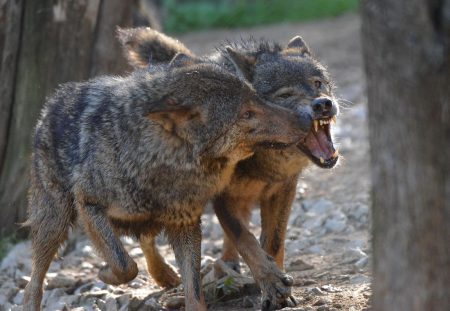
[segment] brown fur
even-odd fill
[[[258,145],[279,145],[287,147],[306,135],[297,124],[298,118],[288,110],[263,103],[249,86],[234,75],[213,64],[193,62],[187,55],[179,55],[167,66],[161,66],[152,72],[137,71],[124,78],[103,77],[82,83],[65,84],[48,100],[36,127],[31,168],[31,184],[29,194],[29,215],[27,223],[32,233],[32,275],[24,295],[24,310],[39,310],[42,296],[42,283],[51,261],[61,243],[66,239],[69,227],[80,219],[90,240],[107,264],[99,273],[99,278],[106,283],[117,285],[128,282],[136,276],[139,268],[121,244],[120,235],[134,235],[140,239],[150,271],[158,282],[173,285],[178,282],[175,273],[158,254],[154,245],[154,237],[164,229],[174,250],[180,269],[186,297],[186,310],[206,310],[200,283],[200,248],[201,238],[200,217],[206,203],[229,183],[237,163],[250,156]]]
[[[225,232],[222,259],[238,270],[240,253],[254,274],[256,281],[261,285],[263,292],[263,309],[279,308],[287,303],[285,294],[279,293],[278,288],[286,289],[281,278],[276,279],[284,269],[284,242],[288,219],[295,193],[297,179],[302,170],[313,162],[321,167],[330,168],[336,164],[337,156],[323,163],[316,157],[292,147],[284,151],[257,150],[253,156],[239,163],[230,183],[214,202],[216,213]],[[221,47],[216,53],[202,57],[213,61],[230,71],[235,72],[251,83],[260,96],[269,101],[297,112],[314,120],[336,116],[338,112],[338,106],[333,94],[333,84],[326,70],[313,56],[308,46],[299,35],[289,41],[285,47],[263,41],[246,40]],[[261,207],[262,230],[260,243],[270,259],[265,258],[256,239],[249,237],[248,224],[249,210],[259,203]],[[134,42],[135,45],[145,45],[153,55],[165,54],[167,56],[173,53],[172,44],[165,49],[163,40],[159,39],[154,41]],[[164,58],[152,57],[151,62],[142,65],[148,65],[164,62]],[[259,260],[255,260],[246,255],[248,250],[252,251]],[[324,108],[323,99],[328,99],[331,104],[328,110]],[[261,264],[271,273],[258,273]],[[146,29],[137,29],[128,31],[146,32]],[[140,55],[141,59],[148,59],[148,55]],[[270,258],[274,258],[277,266],[273,265]],[[279,294],[281,299],[273,298]]]

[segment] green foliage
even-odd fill
[[[358,0],[217,0],[213,1],[199,0],[165,0],[163,4],[167,13],[164,26],[166,31],[171,32],[183,32],[194,30],[209,28],[228,28],[266,24],[282,22],[289,22],[302,21],[338,15],[348,11],[353,11],[357,9],[358,4]]]
[[[229,276],[225,281],[217,286],[217,290],[218,289],[222,291],[222,295],[225,296],[232,294],[239,291],[239,288],[236,286],[234,278],[231,276]]]

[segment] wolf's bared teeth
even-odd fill
[[[337,149],[332,156],[332,158],[337,158],[335,157],[339,156],[339,152]]]
[[[336,116],[333,116],[331,119],[332,124],[336,124],[336,120],[337,120]]]
[[[318,125],[319,121],[318,120],[314,120],[313,122],[314,124],[314,129],[316,133],[318,130]]]
[[[325,163],[324,162],[324,160],[321,156],[319,159],[321,164]]]

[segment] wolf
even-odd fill
[[[218,48],[216,52],[202,57],[197,56],[179,41],[150,28],[136,28],[132,29],[118,29],[118,37],[123,47],[125,56],[134,67],[144,67],[164,62],[178,51],[200,59],[206,59],[217,64],[227,70],[241,76],[252,84],[258,95],[267,101],[295,112],[312,121],[307,135],[297,146],[279,150],[259,149],[250,157],[238,163],[230,183],[213,201],[214,209],[225,233],[223,245],[222,259],[239,272],[239,253],[248,265],[256,281],[262,289],[262,302],[263,310],[271,310],[289,305],[291,301],[282,299],[273,305],[275,293],[266,284],[277,279],[280,270],[284,272],[284,244],[288,219],[296,191],[297,180],[301,172],[312,163],[322,168],[328,169],[334,167],[339,159],[339,152],[335,148],[333,142],[332,127],[339,112],[338,102],[334,94],[334,84],[327,70],[313,55],[310,49],[301,36],[295,36],[283,47],[279,44],[266,41],[250,39],[239,42],[227,42]],[[169,287],[179,283],[179,279],[168,266],[159,260],[161,271],[158,275],[152,274],[158,284]],[[248,229],[251,210],[255,205],[260,205],[262,230],[259,243]],[[146,258],[150,262],[158,256],[153,255]]]
[[[306,134],[301,127],[309,127],[310,119],[300,123],[297,116],[290,110],[264,103],[249,85],[235,75],[212,63],[198,61],[180,52],[166,65],[156,66],[150,70],[137,70],[125,77],[101,77],[86,82],[65,84],[47,101],[35,130],[31,168],[31,184],[29,192],[29,215],[26,223],[30,228],[32,240],[32,275],[24,294],[24,310],[39,310],[42,297],[42,285],[47,270],[58,248],[67,237],[68,229],[79,219],[91,241],[107,264],[99,272],[99,278],[106,283],[117,285],[131,281],[138,273],[137,265],[125,250],[119,239],[120,235],[133,235],[139,239],[144,249],[148,249],[147,243],[164,230],[174,250],[184,284],[186,310],[207,310],[199,281],[201,236],[200,217],[206,203],[223,190],[229,182],[238,162],[251,156],[256,148],[287,148],[298,143]],[[292,278],[280,272],[280,286],[288,294]]]

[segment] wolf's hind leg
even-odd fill
[[[138,270],[137,264],[133,260],[126,251],[119,239],[115,234],[111,225],[107,217],[104,212],[104,209],[96,205],[85,205],[79,209],[81,218],[87,233],[95,247],[101,254],[103,258],[107,263],[107,266],[101,269],[99,273],[99,278],[104,282],[108,284],[115,285],[126,283],[132,280],[137,276]]]
[[[66,239],[68,234],[68,230],[71,225],[72,217],[62,212],[51,203],[51,200],[42,200],[41,204],[47,204],[41,210],[38,206],[30,208],[37,212],[27,220],[31,230],[32,256],[32,269],[31,278],[25,289],[23,310],[29,311],[34,310],[40,310],[40,306],[42,298],[42,286],[47,271],[60,246]],[[37,203],[30,201],[31,205]]]
[[[177,273],[173,270],[171,266],[167,264],[163,257],[160,254],[157,248],[154,234],[146,234],[140,236],[139,240],[140,244],[145,256],[149,273],[153,278],[158,285],[166,288],[170,288],[178,286],[181,282],[181,280]]]

